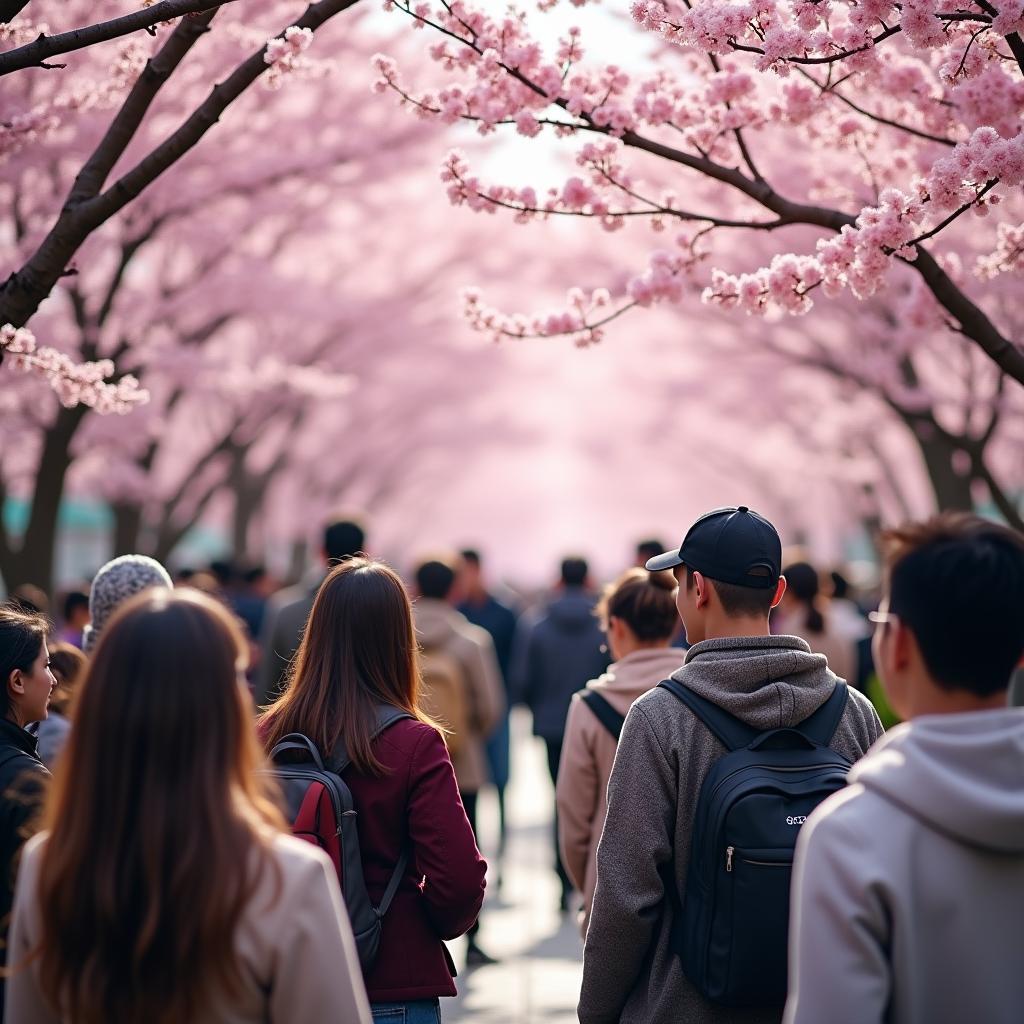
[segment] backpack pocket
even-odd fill
[[[780,1005],[785,1000],[787,971],[787,941],[780,942],[779,922],[788,922],[793,849],[746,849],[728,846],[724,852],[727,886],[730,890],[731,926],[732,941],[726,987],[734,1005]]]

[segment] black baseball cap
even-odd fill
[[[651,571],[671,569],[682,564],[720,582],[759,589],[775,588],[781,574],[782,546],[778,532],[768,520],[744,506],[716,509],[700,517],[688,531],[678,551],[666,552],[647,561],[646,568]]]

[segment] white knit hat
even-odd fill
[[[147,556],[134,554],[118,557],[108,562],[98,571],[92,583],[89,600],[91,623],[83,631],[83,650],[90,654],[98,643],[100,634],[106,623],[119,606],[132,596],[152,587],[173,588],[171,577],[161,563]]]

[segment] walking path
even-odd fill
[[[512,718],[512,782],[508,794],[509,832],[508,847],[501,870],[501,885],[497,885],[498,863],[494,857],[497,835],[497,808],[489,793],[480,795],[481,843],[492,869],[478,943],[500,963],[465,971],[462,939],[451,945],[459,969],[458,998],[442,1000],[443,1021],[470,1024],[575,1024],[582,963],[582,943],[574,915],[558,913],[559,885],[552,867],[553,850],[551,838],[553,799],[543,744],[529,735],[529,715],[517,709]]]

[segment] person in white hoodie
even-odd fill
[[[1019,939],[1024,907],[1024,710],[1006,707],[1010,676],[1024,655],[1024,537],[976,516],[946,514],[887,534],[885,595],[875,619],[874,659],[892,706],[907,722],[888,733],[850,773],[850,785],[821,805],[800,832],[794,871],[790,941],[790,983],[785,1024],[964,1024],[1015,1024],[1024,1018],[1024,950]]]

